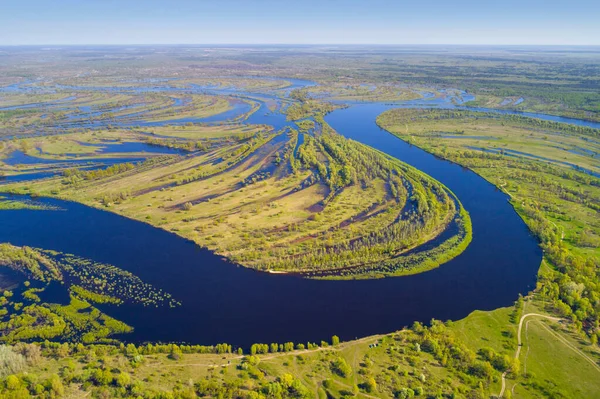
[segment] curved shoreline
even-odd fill
[[[70,212],[5,211],[0,229],[0,240],[14,241],[15,245],[27,245],[72,253],[114,265],[137,275],[145,281],[173,294],[184,305],[175,309],[154,309],[150,311],[130,306],[101,306],[108,314],[134,327],[134,333],[120,338],[133,342],[158,341],[205,343],[227,342],[242,346],[258,342],[317,341],[335,334],[344,340],[397,330],[416,321],[427,322],[432,319],[461,319],[476,309],[494,309],[512,303],[519,293],[525,293],[534,286],[541,257],[541,250],[521,219],[507,201],[507,196],[479,176],[408,145],[375,125],[375,118],[381,111],[381,104],[370,106],[352,106],[334,111],[325,117],[326,121],[344,121],[343,129],[332,126],[339,133],[382,151],[416,168],[440,182],[453,192],[470,214],[473,225],[472,242],[460,255],[432,270],[407,276],[366,280],[312,280],[285,273],[257,273],[253,270],[237,266],[175,234],[118,215],[77,204],[48,199],[50,204],[63,204]],[[262,115],[260,107],[245,123],[285,123],[285,117]],[[356,323],[357,317],[365,322]]]

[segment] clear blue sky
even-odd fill
[[[185,44],[308,43],[453,44],[563,44],[600,45],[600,0],[340,0],[70,0],[0,0],[0,45],[31,44]]]

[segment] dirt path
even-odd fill
[[[502,192],[503,191],[506,195],[507,194],[511,200],[513,199],[513,195],[510,194],[505,188],[505,187],[507,184],[507,183],[504,179],[500,179],[500,183],[498,186]]]
[[[582,351],[559,334],[551,329],[543,323],[540,323],[541,327],[546,330],[558,340],[589,362],[594,368],[600,372],[600,367],[595,360],[587,355]],[[519,328],[519,346],[516,354],[516,358],[518,358],[521,348],[520,333],[523,321],[526,316],[537,316],[556,321],[562,320],[559,318],[532,313],[522,316]],[[499,398],[501,398],[504,392],[505,386],[505,376],[507,372],[502,374],[502,389]],[[528,346],[524,363],[524,372],[526,375],[527,359],[531,347]],[[526,342],[528,339],[528,328],[529,322],[534,321],[529,319],[525,325]],[[514,393],[515,384],[512,389]]]
[[[381,338],[381,335],[376,335],[374,336],[370,336],[347,342],[341,343],[337,346],[319,347],[307,350],[296,350],[288,352],[281,352],[265,355],[258,355],[261,361],[273,359],[278,357],[305,354],[328,350],[334,350],[336,351],[342,348],[363,342],[372,341],[376,341]],[[180,367],[195,366],[216,367],[229,366],[234,364],[232,363],[178,363],[174,364],[157,364],[154,366],[167,367]],[[229,361],[241,359],[248,355],[240,355],[232,357],[227,357],[225,360]]]
[[[534,316],[551,320],[555,321],[559,321],[562,319],[556,317],[535,313],[527,313],[521,317],[518,328],[517,336],[518,340],[518,346],[514,358],[518,360],[521,350],[522,346],[521,333],[524,322],[526,318]],[[504,394],[506,387],[506,376],[510,370],[510,369],[502,373],[501,380],[502,384],[500,394],[499,392],[498,398],[502,398]]]
[[[336,346],[320,347],[307,350],[296,350],[288,352],[281,352],[265,355],[259,355],[261,361],[266,361],[285,356],[301,355],[322,351],[338,351],[346,347],[354,345],[358,343],[371,342],[377,342],[383,335],[377,335],[375,336],[370,336],[347,342],[341,343]],[[248,355],[239,355],[222,359],[223,361],[227,361],[227,363],[187,363],[165,364],[161,363],[151,364],[147,366],[154,367],[227,367],[235,365],[233,360],[239,360]],[[342,382],[336,380],[335,383],[347,389],[351,392],[353,391],[353,387]],[[361,391],[358,396],[374,399],[380,399],[380,398]],[[318,397],[319,383],[316,383],[315,397]],[[356,363],[356,357],[353,362]]]
[[[527,347],[527,351],[525,355],[525,358],[523,364],[523,369],[524,375],[527,375],[527,358],[528,358],[531,346],[529,344]],[[525,340],[527,343],[529,339],[528,336],[528,329],[529,323],[533,320],[529,320],[526,322],[525,333]]]
[[[578,354],[591,364],[596,370],[600,372],[600,367],[595,360],[587,355],[582,351],[575,346],[566,339],[557,333],[546,326],[542,324],[542,327],[548,331],[560,341],[570,348],[572,350]]]

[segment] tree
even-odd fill
[[[337,374],[342,377],[347,377],[352,373],[352,369],[344,359],[340,357],[339,357],[331,363],[331,370],[336,374]]]
[[[365,383],[364,386],[365,386],[365,390],[369,393],[375,392],[377,389],[377,384],[374,378],[373,377],[369,377]]]
[[[181,350],[177,345],[173,345],[171,348],[170,355],[169,353],[169,358],[173,360],[179,360],[182,356],[183,355]]]
[[[293,385],[294,379],[293,375],[289,374],[290,373],[285,373],[278,378],[278,382],[286,389],[287,389]]]
[[[333,335],[335,336],[332,336],[332,345],[335,346],[339,344],[340,342],[340,340],[338,336],[337,335]]]
[[[284,344],[284,351],[287,352],[292,351],[294,350],[294,346],[293,342],[288,342]]]
[[[503,372],[508,370],[510,367],[512,362],[510,357],[507,355],[496,355],[492,360],[491,362],[494,368],[495,368],[499,371]]]
[[[117,386],[122,387],[127,387],[131,382],[131,378],[129,374],[125,373],[121,373],[115,378],[115,382]]]
[[[65,391],[63,384],[59,376],[55,374],[53,374],[50,378],[48,382],[48,386],[50,391],[56,395],[54,396],[63,396]]]
[[[485,361],[486,362],[477,362],[469,368],[469,374],[473,375],[479,378],[482,378],[487,380],[491,380],[494,372],[492,367],[489,362]]]
[[[104,386],[109,385],[113,381],[113,377],[111,372],[108,370],[96,369],[92,374],[91,378],[94,383],[99,386]]]
[[[16,390],[21,387],[21,382],[19,378],[15,375],[9,375],[6,379],[5,384],[6,382],[6,388],[9,390]]]
[[[42,357],[41,350],[39,346],[35,344],[23,344],[21,348],[21,353],[26,359],[29,365],[35,365],[39,363]]]
[[[407,399],[411,398],[415,396],[415,391],[409,388],[403,387],[398,391],[396,392],[395,397],[399,399]],[[417,389],[421,388],[419,389],[421,390],[419,394],[419,395],[422,394],[422,388],[418,387]]]
[[[70,349],[68,343],[64,343],[60,345],[59,346],[56,350],[56,354],[59,358],[63,358],[69,356],[70,352]]]

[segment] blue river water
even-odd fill
[[[471,216],[473,227],[473,240],[464,253],[436,269],[416,275],[375,280],[343,281],[325,281],[304,279],[296,276],[256,272],[231,263],[217,255],[169,232],[107,212],[71,202],[45,198],[39,201],[65,209],[61,211],[13,210],[0,213],[0,241],[65,252],[111,264],[135,274],[145,281],[172,294],[183,305],[176,308],[148,309],[133,305],[118,306],[102,305],[102,310],[134,327],[134,332],[122,338],[133,342],[156,341],[180,341],[205,344],[225,342],[244,347],[256,342],[319,341],[336,334],[345,339],[393,331],[417,321],[426,322],[432,319],[460,319],[476,309],[486,310],[511,305],[516,298],[534,288],[542,253],[535,239],[509,203],[506,195],[474,173],[455,164],[440,159],[393,136],[376,125],[375,118],[382,112],[402,104],[352,103],[347,108],[334,111],[325,120],[342,135],[369,145],[421,170],[443,183],[455,193]],[[236,97],[259,99],[260,108],[249,116],[246,123],[271,124],[278,130],[287,126],[285,115],[267,110],[266,102],[271,99],[269,94],[237,92]],[[454,107],[461,100],[436,100],[439,106]],[[419,106],[429,100],[417,100],[401,106]],[[209,89],[219,95],[218,89]]]

